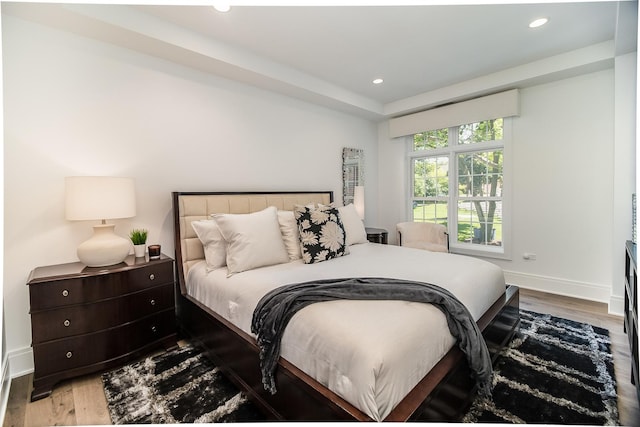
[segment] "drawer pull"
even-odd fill
[[[154,334],[158,333],[157,332],[157,328],[154,324],[152,327],[151,325],[151,332]]]
[[[150,274],[149,277],[149,278],[152,282],[155,278],[155,275],[154,274]]]
[[[62,292],[62,296],[65,297],[67,297],[69,295],[69,291],[66,289],[65,288]]]
[[[65,327],[69,327],[70,325],[70,320],[66,319],[63,323],[63,324]]]
[[[155,306],[156,302],[155,299],[151,299],[150,302],[151,306]]]
[[[66,358],[68,359],[72,358],[73,354],[71,351],[68,351],[66,354]]]

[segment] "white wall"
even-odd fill
[[[614,215],[612,207],[614,136],[614,70],[597,72],[521,90],[521,115],[513,120],[513,233],[511,261],[489,260],[503,267],[508,282],[525,287],[609,302],[612,284],[612,234]],[[404,143],[386,138],[386,125],[379,124],[379,196],[381,225],[393,231],[396,223],[406,219],[407,163]],[[537,261],[526,261],[521,257],[524,252],[537,253]]]
[[[507,272],[507,279],[524,286],[608,302],[611,286],[613,212],[611,208],[613,185],[613,123],[614,111],[613,70],[608,70],[522,90],[521,116],[514,120],[513,209],[513,260],[509,262],[498,262]],[[537,261],[527,261],[521,257],[524,252],[537,253]]]
[[[635,182],[636,156],[636,110],[637,52],[616,57],[615,62],[615,125],[613,177],[613,201],[612,206],[614,218],[612,236],[612,252],[613,256],[612,273],[612,294],[610,306],[610,310],[620,314],[624,313],[625,259],[625,240],[632,240],[632,206],[631,195],[636,192]]]
[[[7,347],[12,357],[12,376],[32,369],[29,346],[31,342],[27,280],[30,270],[37,266],[76,261],[75,247],[91,235],[91,222],[67,222],[63,216],[64,176],[77,175],[134,176],[137,190],[137,217],[115,221],[117,233],[125,236],[132,227],[147,227],[150,231],[149,243],[161,243],[165,254],[173,255],[170,191],[333,190],[336,201],[341,204],[341,155],[343,146],[365,149],[368,221],[376,223],[377,129],[375,123],[204,74],[148,56],[30,23],[13,17],[3,16],[5,187],[4,293]]]

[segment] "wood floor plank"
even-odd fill
[[[77,421],[79,425],[111,425],[111,419],[107,407],[107,403],[100,375],[93,375],[78,378],[73,381],[73,394],[76,416]]]
[[[51,396],[35,402],[29,402],[29,395],[31,391],[32,374],[12,380],[8,406],[3,424],[6,427],[33,427],[55,425],[97,425],[110,424],[106,401],[99,374],[91,375],[62,383],[57,386]],[[631,361],[627,335],[623,332],[622,317],[609,315],[605,304],[521,289],[520,308],[542,313],[546,313],[605,328],[610,331],[617,386],[619,415],[621,424],[628,426],[640,426],[640,409],[635,387],[630,383],[631,369]]]
[[[25,419],[27,404],[29,400],[29,394],[32,381],[32,373],[12,380],[8,400],[3,427],[21,427],[25,425]]]
[[[73,395],[72,384],[69,380],[58,384],[49,397],[28,403],[25,418],[25,426],[69,426],[78,425],[75,415],[75,407]]]

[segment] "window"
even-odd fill
[[[409,153],[411,184],[410,209],[410,220],[433,222],[448,226],[451,251],[504,257],[507,234],[505,212],[507,206],[505,196],[505,136],[510,120],[499,118],[442,129],[432,130],[415,134],[411,138]]]

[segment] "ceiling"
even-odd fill
[[[637,3],[606,1],[601,2],[517,4],[390,6],[236,6],[226,13],[221,13],[208,6],[32,4],[2,3],[3,14],[9,14],[134,49],[208,72],[374,119],[400,115],[461,99],[612,66],[614,56],[636,50]],[[548,25],[535,29],[528,28],[528,22],[539,17],[549,17]],[[384,84],[374,85],[372,79],[384,78]]]

